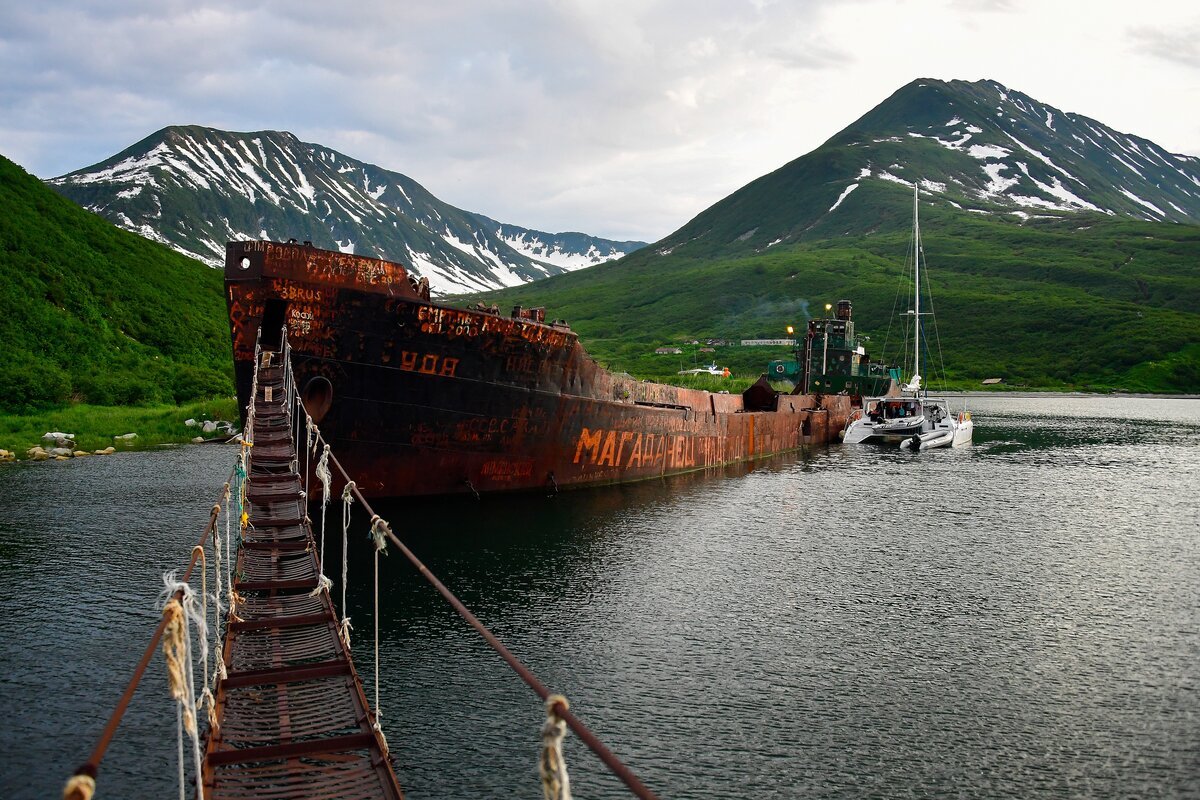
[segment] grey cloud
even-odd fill
[[[195,123],[237,130],[282,129],[413,176],[447,201],[509,221],[537,227],[588,228],[587,220],[629,213],[628,191],[652,206],[616,229],[589,233],[659,237],[698,209],[678,209],[679,198],[693,198],[685,165],[700,166],[695,142],[730,135],[737,126],[759,122],[755,96],[739,84],[740,76],[768,75],[774,61],[817,68],[830,58],[809,45],[767,52],[777,30],[803,30],[821,3],[739,5],[629,0],[484,4],[459,0],[405,5],[369,0],[331,10],[327,2],[130,2],[113,5],[72,2],[23,7],[0,38],[0,63],[11,87],[0,95],[0,150],[45,177],[97,162],[165,125]],[[722,181],[700,177],[703,184],[724,188]]]
[[[1169,30],[1147,27],[1141,27],[1130,30],[1129,34],[1134,50],[1143,54],[1178,63],[1191,68],[1200,68],[1200,20],[1186,28]]]
[[[1016,10],[1013,0],[953,0],[952,5],[959,8],[969,11],[973,11],[993,13],[1004,13]]]
[[[447,201],[507,222],[549,230],[579,229],[614,238],[659,238],[740,185],[815,146],[911,76],[882,81],[879,74],[903,69],[883,60],[895,54],[860,51],[855,31],[825,22],[842,5],[832,0],[693,0],[505,0],[493,3],[459,0],[397,4],[392,0],[358,0],[335,7],[326,0],[60,0],[54,3],[7,4],[0,49],[0,152],[45,178],[100,161],[165,125],[194,123],[235,130],[281,129],[411,176]],[[1148,33],[1139,42],[1195,64],[1195,47]],[[1009,11],[1012,4],[998,0],[959,1],[952,12]],[[849,73],[864,97],[849,97],[842,76]],[[771,139],[766,133],[784,124],[794,126]],[[787,111],[804,107],[803,123]]]

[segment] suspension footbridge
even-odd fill
[[[104,791],[99,768],[128,705],[161,646],[178,723],[177,761],[181,799],[190,793],[205,800],[267,798],[403,798],[381,719],[379,662],[379,556],[394,547],[532,689],[547,707],[538,766],[545,798],[568,800],[570,788],[562,746],[567,729],[575,733],[638,798],[656,797],[570,710],[566,698],[552,693],[427,568],[372,509],[306,412],[294,385],[286,332],[277,350],[256,349],[251,398],[237,460],[182,575],[164,575],[163,616],[90,755],[68,780],[63,796],[69,800],[86,800]],[[345,611],[351,503],[356,502],[370,515],[370,545],[374,550],[374,636],[354,632]],[[336,604],[324,561],[327,513],[335,484],[341,488],[341,602]],[[351,653],[351,635],[374,661],[374,697],[369,699]],[[319,526],[309,515],[319,508]]]

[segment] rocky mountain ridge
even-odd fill
[[[1122,133],[1086,116],[1063,112],[991,80],[972,82],[922,79],[911,82],[815,150],[754,181],[709,208],[655,246],[658,253],[764,250],[783,244],[868,233],[881,227],[900,225],[911,213],[895,201],[905,195],[894,190],[918,184],[925,203],[958,212],[1003,217],[1020,222],[1041,218],[1097,215],[1194,224],[1200,222],[1200,158],[1172,153],[1142,137]]]
[[[103,162],[48,181],[49,185],[63,195],[120,226],[216,267],[224,264],[225,242],[239,239],[310,240],[317,246],[397,260],[429,279],[435,293],[448,294],[510,286],[618,258],[645,245],[641,242],[608,240],[579,233],[548,233],[505,223],[446,204],[408,176],[354,159],[324,146],[302,142],[288,132],[233,133],[199,126],[170,126]]]

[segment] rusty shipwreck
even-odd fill
[[[319,249],[307,244],[244,241],[228,243],[225,273],[239,404],[244,409],[249,398],[256,336],[268,347],[278,346],[286,325],[300,398],[351,474],[370,477],[358,483],[364,494],[381,497],[462,494],[575,487],[632,481],[739,462],[837,440],[852,410],[849,394],[781,394],[762,379],[743,394],[720,394],[641,381],[604,370],[588,354],[565,322],[546,322],[541,309],[515,309],[508,315],[493,309],[462,310],[430,301],[428,284],[393,262]]]

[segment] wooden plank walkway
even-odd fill
[[[320,577],[318,558],[299,477],[293,465],[297,454],[285,408],[284,370],[277,365],[260,367],[248,485],[249,521],[237,556],[234,588],[242,600],[235,611],[242,620],[229,623],[223,655],[228,677],[219,683],[216,699],[217,729],[209,738],[204,761],[202,794],[203,798],[403,798],[380,735],[372,728],[372,715],[359,678],[338,631],[338,617],[327,589],[312,595]]]

